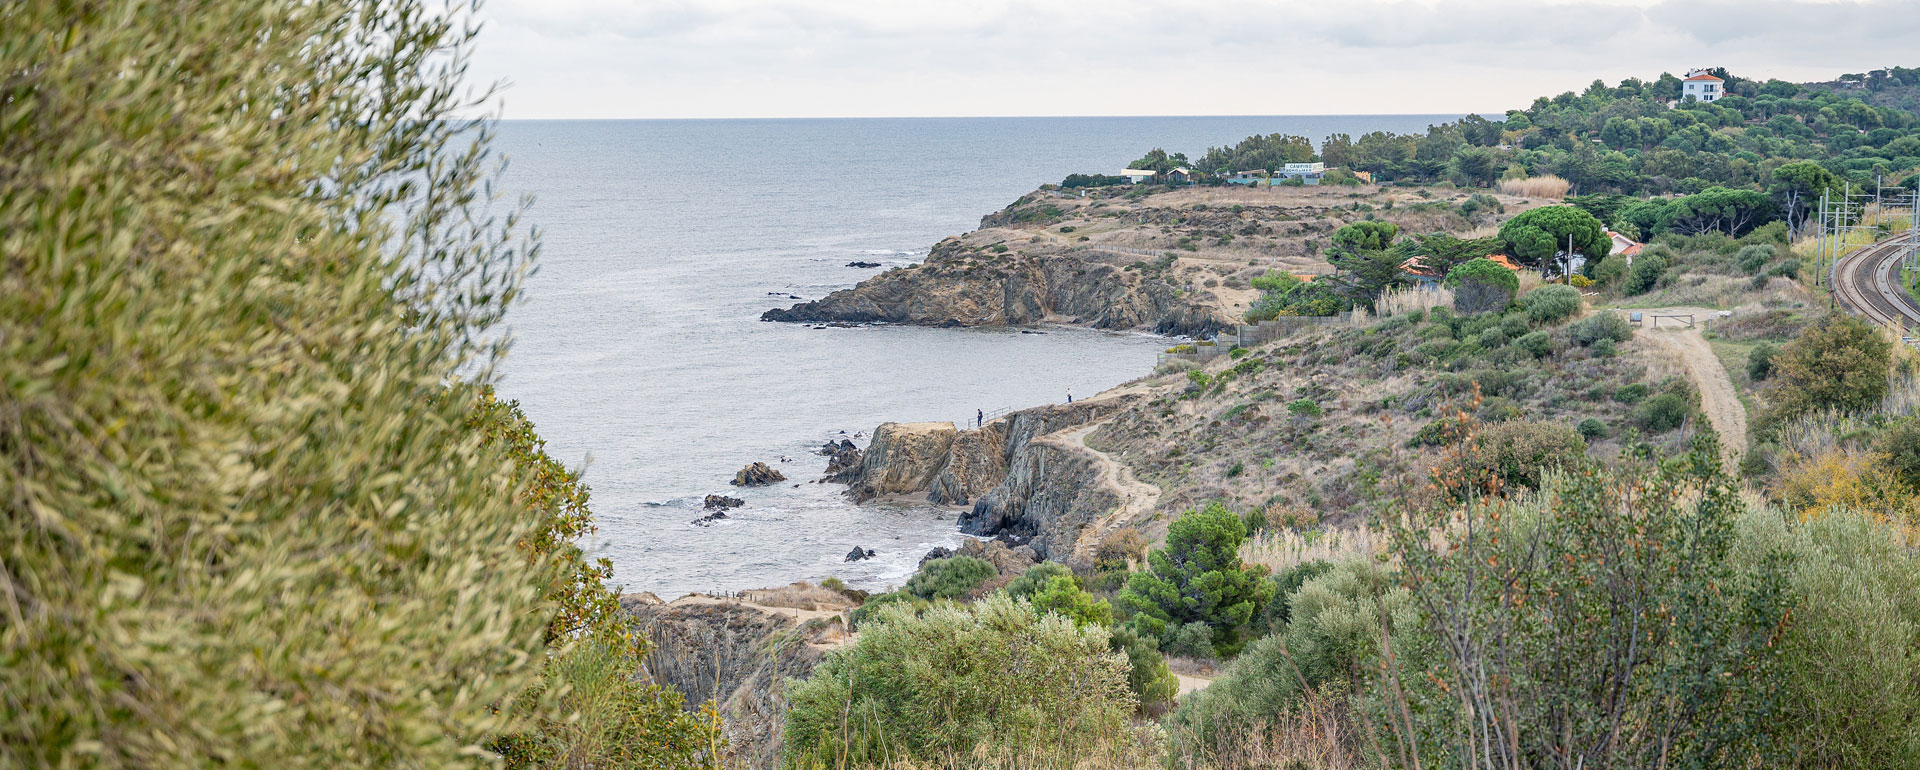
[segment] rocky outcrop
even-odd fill
[[[737,486],[762,486],[787,479],[782,473],[768,466],[763,462],[754,462],[739,471],[730,483]]]
[[[922,423],[884,423],[876,429],[863,457],[861,466],[850,487],[850,492],[857,502],[888,495],[912,493],[925,490],[945,463],[957,433],[952,423],[942,422]]]
[[[1029,545],[1011,546],[1000,540],[968,540],[949,555],[966,556],[985,560],[994,566],[1000,577],[1000,582],[1009,581],[1040,561],[1042,557]]]
[[[1065,560],[1072,554],[1083,528],[1114,513],[1124,502],[1116,488],[1101,482],[1098,460],[1087,453],[1049,436],[1030,441],[1010,468],[1003,482],[981,497],[959,521],[963,532],[980,536],[1011,536],[1025,541],[1043,558]]]
[[[996,486],[1007,471],[1006,443],[1007,422],[997,421],[980,429],[960,432],[955,438],[947,458],[928,487],[928,501],[944,505],[967,505],[975,498]]]
[[[1202,297],[1185,291],[1160,275],[1125,268],[1140,259],[1138,255],[1087,249],[1033,253],[980,251],[955,238],[938,244],[922,264],[888,271],[823,298],[765,312],[761,320],[792,322],[884,322],[932,326],[997,326],[1034,324],[1056,320],[1103,329],[1149,329],[1168,334],[1208,335],[1232,323]]]
[[[844,626],[832,612],[777,610],[737,602],[691,597],[667,605],[649,594],[623,596],[621,607],[635,617],[654,645],[640,672],[654,682],[675,687],[687,696],[688,709],[710,699],[719,706],[732,760],[747,768],[777,768],[785,713],[785,679],[806,677],[824,656],[830,642],[844,637]]]
[[[855,546],[845,558],[844,561],[849,562],[855,562],[873,558],[879,555],[875,551],[858,546]]]
[[[722,495],[710,494],[704,498],[704,508],[708,510],[725,510],[743,506],[746,502],[742,499]]]
[[[849,483],[858,474],[864,458],[864,452],[848,440],[843,439],[838,441],[828,441],[818,453],[829,458],[825,473],[825,480]]]
[[[730,518],[724,510],[716,510],[694,520],[690,523],[696,526],[708,526],[717,521]]]
[[[1134,397],[1122,396],[1020,410],[976,430],[956,431],[950,423],[884,424],[877,429],[859,468],[850,480],[850,489],[856,500],[865,501],[879,496],[913,494],[925,491],[927,501],[943,505],[969,505],[1002,483],[1024,449],[1034,438],[1096,421],[1132,404]]]

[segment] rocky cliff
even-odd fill
[[[1108,329],[1149,329],[1166,334],[1206,335],[1224,327],[1231,319],[1211,305],[1212,295],[1185,292],[1161,272],[1129,270],[1125,266],[1141,259],[1138,255],[1090,249],[1052,248],[994,252],[955,238],[937,245],[922,264],[892,270],[821,299],[763,313],[762,320],[796,322],[882,322],[938,326],[1024,325],[1055,321]]]
[[[925,491],[946,464],[958,432],[951,422],[941,423],[884,423],[875,429],[872,440],[864,453],[861,464],[850,485],[850,491],[857,502],[884,496]]]
[[[756,769],[777,767],[785,715],[785,679],[806,677],[846,628],[834,612],[794,610],[695,596],[668,604],[649,594],[622,596],[622,608],[634,616],[655,645],[641,672],[657,683],[671,685],[686,694],[689,706],[712,699],[719,706],[731,757],[742,766]]]
[[[959,521],[963,532],[981,536],[1009,536],[1027,543],[1043,558],[1069,562],[1084,529],[1118,511],[1124,504],[1120,489],[1104,483],[1098,459],[1090,453],[1052,434],[1030,442],[999,485],[981,497]]]

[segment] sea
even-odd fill
[[[903,583],[929,548],[961,543],[954,513],[923,505],[852,504],[841,485],[817,483],[826,462],[815,450],[831,439],[865,437],[882,421],[968,421],[979,411],[1029,407],[1084,396],[1147,374],[1169,339],[1144,334],[1070,329],[942,329],[896,326],[826,328],[759,321],[761,312],[846,288],[887,268],[915,263],[941,238],[975,229],[982,216],[1071,173],[1114,173],[1155,146],[1194,156],[1253,134],[1357,135],[1376,130],[1412,133],[1459,115],[1376,116],[504,121],[493,147],[509,160],[500,182],[506,196],[533,196],[529,220],[542,234],[543,250],[520,303],[507,316],[514,346],[501,366],[500,394],[519,402],[556,458],[583,470],[599,530],[582,547],[611,560],[622,589],[673,598],[691,592],[720,593],[835,576],[854,586],[879,590]],[[745,489],[729,486],[737,469],[761,461],[788,476],[785,483]],[[745,498],[724,520],[697,526],[706,494]],[[869,561],[844,561],[856,545],[879,554]]]

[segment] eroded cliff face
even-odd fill
[[[1007,422],[997,421],[978,430],[961,431],[956,437],[944,462],[929,485],[927,499],[931,502],[944,505],[967,505],[975,498],[996,486],[1005,475],[1007,468],[1006,444]]]
[[[1212,297],[1183,291],[1161,274],[1126,270],[1125,266],[1142,258],[1138,255],[1089,249],[993,253],[951,238],[935,247],[922,265],[892,270],[821,299],[765,312],[761,320],[795,322],[881,322],[936,326],[981,326],[1026,325],[1056,321],[1107,329],[1149,329],[1166,334],[1206,335],[1225,327],[1231,320],[1211,304]]]
[[[952,423],[884,423],[875,429],[872,440],[864,453],[860,468],[849,488],[856,501],[864,501],[883,496],[914,493],[927,489],[946,464],[958,432]]]
[[[1033,441],[1026,447],[1000,484],[980,498],[960,520],[962,531],[979,536],[1010,536],[1028,543],[1042,558],[1065,561],[1072,555],[1084,528],[1110,516],[1124,503],[1118,490],[1100,482],[1099,462],[1082,448],[1072,446],[1050,435]]]
[[[823,614],[771,609],[734,601],[691,597],[667,604],[649,594],[622,596],[622,608],[634,616],[655,645],[641,672],[657,683],[674,686],[686,695],[689,706],[712,699],[719,706],[731,757],[754,769],[778,767],[785,713],[785,679],[806,677],[824,656],[844,625],[802,617]]]

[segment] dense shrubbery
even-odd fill
[[[1502,311],[1512,302],[1518,290],[1518,278],[1513,271],[1485,258],[1476,258],[1458,264],[1445,275],[1444,284],[1455,292],[1454,310],[1463,314],[1472,314]]]
[[[1579,291],[1571,286],[1553,285],[1536,289],[1521,297],[1519,303],[1529,319],[1536,323],[1558,323],[1580,312],[1582,301]]]
[[[1888,375],[1891,364],[1891,344],[1873,326],[1847,315],[1835,314],[1823,320],[1780,349],[1770,360],[1774,384],[1771,391],[1777,416],[1786,417],[1820,409],[1858,410],[1877,404],[1888,388]]]
[[[1462,494],[1488,494],[1516,488],[1538,489],[1546,473],[1559,468],[1576,466],[1584,462],[1586,442],[1575,430],[1563,424],[1514,420],[1482,426],[1474,430],[1469,439],[1457,445],[1433,470],[1433,475],[1445,488],[1457,490]]]
[[[1690,455],[1662,463],[1634,462],[1617,471],[1588,466],[1550,478],[1542,492],[1498,503],[1471,502],[1394,521],[1393,542],[1427,636],[1438,665],[1387,681],[1387,692],[1419,717],[1393,723],[1402,751],[1423,754],[1429,763],[1473,767],[1541,767],[1575,761],[1587,767],[1764,766],[1779,758],[1782,703],[1774,689],[1781,662],[1777,638],[1788,617],[1787,556],[1770,549],[1751,554],[1735,553],[1741,498],[1717,468],[1718,447],[1704,440]]]
[[[906,594],[925,600],[950,599],[961,598],[998,574],[992,564],[983,559],[967,556],[952,556],[929,562],[907,581],[901,590]]]
[[[853,645],[832,652],[808,677],[789,686],[785,762],[790,768],[889,767],[903,761],[940,766],[984,765],[1009,761],[1028,766],[1095,761],[1101,748],[1113,749],[1126,740],[1126,718],[1135,708],[1126,656],[1112,651],[1104,626],[1078,627],[1067,618],[1039,613],[1026,603],[995,594],[973,605],[941,605],[916,614],[903,606],[887,609],[868,622]]]
[[[1245,315],[1245,320],[1252,323],[1284,316],[1330,316],[1352,308],[1351,301],[1331,286],[1321,281],[1302,281],[1286,273],[1271,273],[1252,279],[1251,285],[1264,293],[1254,302]]]
[[[1617,312],[1608,311],[1597,313],[1574,323],[1569,326],[1569,333],[1573,341],[1584,346],[1592,346],[1602,341],[1623,342],[1631,340],[1634,332],[1631,323]]]

